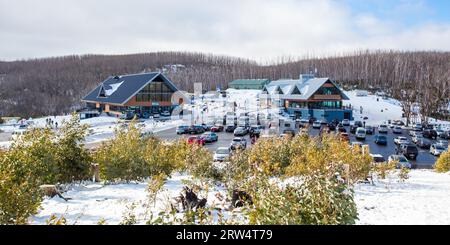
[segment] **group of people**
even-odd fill
[[[52,128],[56,128],[57,130],[58,126],[58,122],[55,121],[50,118],[46,118],[46,125],[52,127]]]

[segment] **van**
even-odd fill
[[[356,139],[363,140],[365,140],[366,136],[366,129],[361,127],[360,127],[356,129]]]

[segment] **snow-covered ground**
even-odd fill
[[[100,220],[104,219],[107,224],[117,224],[123,221],[125,214],[131,212],[136,216],[139,224],[143,224],[150,219],[150,213],[157,215],[158,213],[170,210],[170,204],[175,198],[179,196],[187,181],[192,180],[189,176],[178,174],[174,174],[165,184],[161,192],[157,194],[156,203],[149,203],[148,199],[147,182],[141,182],[125,184],[106,185],[95,183],[74,184],[69,190],[62,195],[66,198],[72,198],[67,202],[59,197],[47,198],[42,203],[40,212],[30,220],[32,224],[45,224],[52,214],[59,217],[64,216],[67,220],[67,224],[97,224]],[[220,187],[211,186],[209,190],[199,192],[199,198],[206,198],[208,201],[207,205],[211,207],[226,208],[224,199],[221,200],[221,196],[225,197],[226,193],[224,189]]]
[[[358,207],[359,219],[358,224],[395,225],[434,225],[441,224],[450,225],[450,172],[445,174],[436,173],[429,170],[412,170],[410,173],[410,178],[403,183],[393,178],[381,181],[374,186],[370,185],[360,185],[356,187],[356,194],[355,199]]]
[[[411,170],[410,178],[401,183],[395,174],[385,180],[376,180],[375,185],[365,184],[360,184],[355,187],[355,200],[357,204],[359,216],[357,223],[361,225],[374,224],[390,224],[394,225],[407,224],[420,224],[425,225],[450,224],[450,173],[444,174],[436,173],[430,170]],[[139,223],[145,223],[147,206],[147,183],[142,183],[107,185],[90,183],[75,185],[67,192],[63,194],[66,198],[72,198],[67,202],[58,197],[44,199],[42,209],[36,216],[32,217],[32,224],[43,224],[52,215],[63,216],[68,220],[68,224],[94,224],[103,219],[109,224],[118,224],[123,220],[124,214],[128,212],[130,207],[135,204],[133,212],[136,216]],[[162,192],[157,195],[156,206],[150,205],[150,210],[155,214],[161,211],[167,210],[168,201],[179,195],[184,185],[183,181],[190,178],[177,174],[167,181]],[[221,198],[226,196],[226,191],[220,187],[210,187],[209,191],[202,196],[208,198],[208,205],[226,209],[230,205]]]

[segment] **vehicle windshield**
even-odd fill
[[[233,142],[241,142],[241,139],[233,139]]]
[[[357,133],[360,134],[364,134],[365,132],[365,130],[358,130]]]
[[[441,145],[435,145],[435,149],[440,150],[444,150],[445,148]]]

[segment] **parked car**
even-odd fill
[[[422,124],[418,123],[414,125],[412,129],[414,131],[422,131],[423,129]]]
[[[247,143],[246,139],[239,137],[235,137],[232,141],[230,145],[230,149],[232,150],[241,149],[246,149],[247,145]]]
[[[361,127],[359,127],[358,129],[357,127],[356,134],[356,139],[363,140],[365,140],[366,136],[366,132],[365,128]]]
[[[206,143],[210,143],[217,142],[218,140],[218,135],[216,133],[210,132],[206,132],[202,134],[202,136]]]
[[[342,141],[346,141],[349,142],[350,140],[349,134],[347,133],[340,133],[340,138]]]
[[[190,136],[187,141],[188,144],[198,144],[204,146],[206,142],[204,138],[200,136]]]
[[[224,126],[222,125],[217,124],[212,127],[211,128],[211,132],[223,132],[224,130]]]
[[[387,145],[387,137],[383,135],[376,135],[375,138],[375,143],[379,145]]]
[[[442,135],[445,131],[441,129],[436,129],[437,136],[442,138]]]
[[[153,118],[155,119],[159,119],[160,118],[160,114],[156,113],[157,114],[153,114]]]
[[[435,142],[437,143],[436,144],[442,145],[444,148],[448,148],[449,144],[449,141],[445,140],[439,140]]]
[[[378,131],[380,133],[388,133],[388,129],[387,125],[383,124],[381,124],[380,126],[379,124]]]
[[[402,155],[391,155],[390,157],[389,155],[388,162],[398,161],[396,168],[399,168],[404,167],[410,169],[412,168],[412,165],[406,157]]]
[[[402,134],[403,132],[402,128],[399,126],[395,126],[392,130],[393,133],[396,134]]]
[[[361,121],[356,121],[355,120],[354,125],[358,127],[363,127],[363,122]]]
[[[189,134],[201,134],[205,132],[204,128],[202,127],[204,126],[198,125],[194,125],[190,127],[189,128]]]
[[[211,124],[202,124],[201,126],[203,127],[205,131],[211,131],[211,128],[215,125]]]
[[[402,136],[398,136],[394,138],[394,143],[398,145],[404,144],[408,144],[410,143],[408,139],[408,138]]]
[[[418,154],[418,150],[416,146],[412,144],[401,144],[397,149],[397,154],[402,154],[409,159],[416,160]]]
[[[440,155],[446,150],[443,145],[439,144],[432,144],[430,148],[430,153],[435,156],[439,156]]]
[[[263,126],[259,125],[253,125],[252,127],[251,125],[249,132],[250,134],[259,136],[261,133],[263,129]]]
[[[312,125],[313,128],[316,129],[320,129],[322,125],[321,122],[322,121],[314,121]]]
[[[170,117],[171,115],[172,114],[168,111],[163,111],[161,114],[161,116],[166,117]]]
[[[345,133],[348,131],[343,127],[345,126],[340,126],[338,125],[337,131],[340,133]]]
[[[350,128],[350,133],[355,134],[357,129],[358,129],[358,126],[354,125],[351,125]]]
[[[227,125],[225,129],[226,132],[229,133],[234,133],[234,131],[236,128],[236,126],[232,125]]]
[[[370,126],[366,126],[365,128],[366,130],[366,134],[371,135],[373,135],[375,130],[374,131],[374,127]]]
[[[345,119],[342,121],[342,125],[345,126],[350,126],[350,120],[349,119]]]
[[[440,136],[441,138],[446,139],[450,139],[450,130],[446,130],[448,131],[444,131]]]
[[[222,162],[228,160],[230,156],[230,149],[226,147],[220,147],[214,152],[213,159],[215,161]]]
[[[423,138],[419,140],[418,140],[416,144],[417,144],[418,147],[425,149],[430,149],[431,143],[432,142],[427,139]]]
[[[425,138],[420,134],[416,134],[416,135],[412,137],[412,142],[416,144],[419,143],[417,142],[421,140]]]
[[[437,135],[438,136],[436,131],[432,129],[427,129],[423,131],[423,137],[433,139],[437,139]]]
[[[370,154],[370,155],[373,159],[373,163],[381,163],[386,162],[385,158],[380,154]]]
[[[248,134],[248,130],[244,127],[237,127],[234,131],[234,136],[244,136]]]
[[[336,129],[336,125],[333,123],[329,123],[327,126],[330,131],[335,131]]]
[[[185,125],[180,125],[182,126],[178,126],[176,129],[176,132],[178,135],[183,134],[187,134],[191,131],[189,131],[189,126]]]

